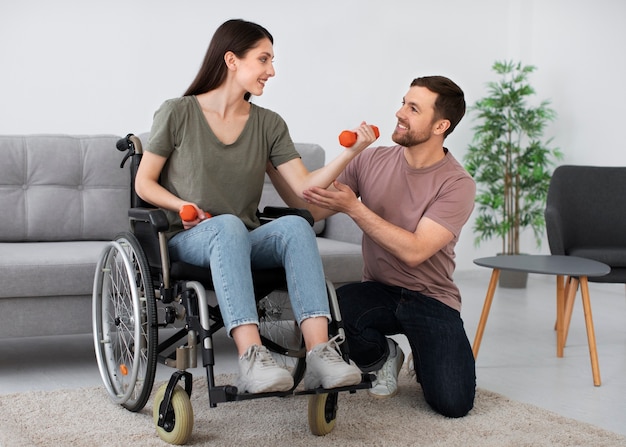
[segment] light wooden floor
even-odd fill
[[[587,422],[626,435],[626,293],[624,285],[589,284],[602,379],[602,387],[593,387],[587,341],[581,303],[578,294],[564,358],[557,358],[554,327],[555,315],[555,285],[553,277],[530,275],[527,289],[497,289],[477,362],[478,386],[504,395],[514,400],[530,403],[578,420]],[[0,396],[30,390],[46,390],[101,385],[94,357],[91,334],[77,336],[0,340]],[[469,338],[473,340],[489,278],[489,270],[478,268],[472,271],[458,272],[456,278],[463,295],[463,317]],[[216,373],[236,371],[235,355],[232,344],[221,332],[213,338],[217,355]],[[174,371],[159,364],[158,379],[165,380]],[[193,369],[194,376],[205,375],[202,369]],[[406,350],[406,342],[400,337],[401,346]]]

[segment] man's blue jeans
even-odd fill
[[[363,371],[373,372],[381,368],[390,352],[385,335],[405,334],[412,350],[417,379],[421,386],[427,403],[436,411],[448,417],[461,417],[467,414],[473,406],[476,385],[474,357],[459,312],[436,300],[417,292],[376,282],[364,282],[345,285],[337,290],[339,305],[346,332],[350,356]]]
[[[322,264],[313,230],[306,220],[298,216],[285,216],[249,231],[238,217],[226,214],[210,218],[190,229],[176,234],[168,241],[171,260],[179,260],[195,265],[210,268],[221,313],[229,336],[233,328],[245,324],[259,324],[253,288],[251,269],[285,267],[289,295],[297,323],[307,318],[322,316],[330,319],[329,306]]]

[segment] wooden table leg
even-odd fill
[[[557,357],[563,357],[563,351],[566,344],[573,308],[576,293],[578,289],[579,281],[577,277],[568,277],[563,283],[563,276],[557,276],[557,320],[554,327],[557,334]],[[562,309],[562,327],[559,331],[558,322],[559,309]],[[559,304],[559,297],[563,295],[563,300],[562,304]]]
[[[592,369],[593,381],[595,386],[601,386],[601,381],[595,336],[590,300],[587,277],[582,275],[579,279],[580,282],[585,321]]]
[[[497,285],[500,274],[500,269],[493,269],[488,289],[482,311],[474,341],[472,349],[476,360],[478,353],[487,320]]]
[[[563,323],[564,309],[564,279],[563,275],[556,275],[556,322],[557,344],[557,357],[563,357],[563,331],[564,327]]]
[[[564,349],[566,344],[572,315],[575,298],[579,285],[579,279],[575,277],[568,277],[566,282],[565,293],[564,323],[562,343]]]

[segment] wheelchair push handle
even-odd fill
[[[143,151],[141,140],[138,137],[131,133],[129,133],[123,138],[119,139],[116,143],[116,148],[121,152],[127,152],[122,161],[119,168],[123,168],[127,160],[131,157],[135,155],[141,155]]]
[[[356,132],[345,130],[340,133],[339,137],[339,141],[341,145],[348,148],[353,146],[357,140],[357,136]],[[378,127],[374,125],[370,125],[377,139],[381,135]]]
[[[190,205],[183,205],[179,213],[180,216],[183,221],[194,221],[198,216],[197,212],[194,206]],[[211,214],[205,211],[204,213],[205,213],[207,219],[212,217]]]

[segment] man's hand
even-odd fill
[[[331,188],[325,189],[317,187],[313,187],[307,190],[303,191],[303,197],[310,204],[331,210],[335,212],[342,212],[350,216],[352,212],[360,203],[352,189],[346,185],[335,180]]]

